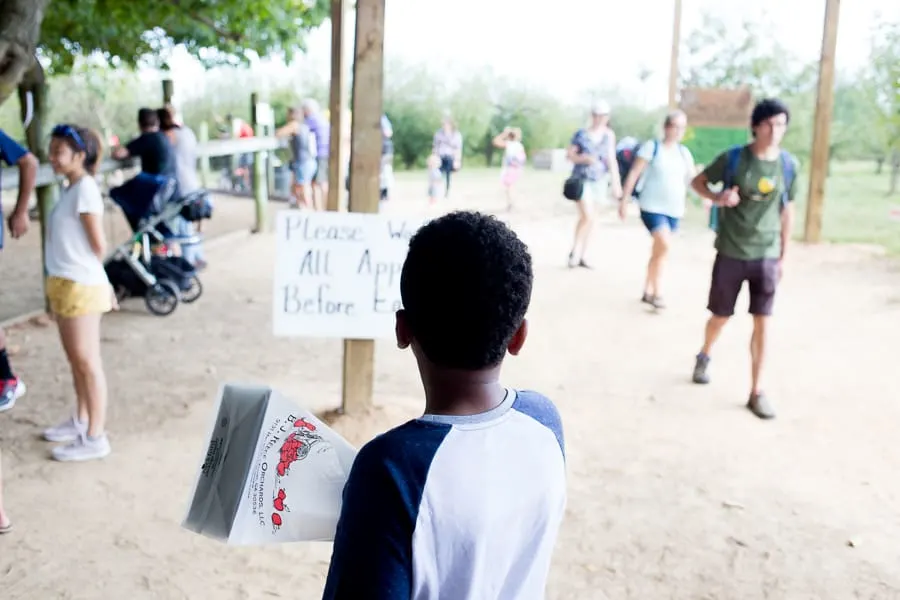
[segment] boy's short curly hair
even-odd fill
[[[530,302],[533,282],[532,260],[527,247],[507,225],[494,217],[475,212],[464,211],[451,213],[425,224],[410,240],[408,255],[402,269],[400,287],[407,325],[425,356],[438,367],[467,370],[480,370],[498,365],[503,359],[512,338],[522,323]]]

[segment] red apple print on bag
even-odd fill
[[[294,423],[294,428],[300,428],[305,429],[311,432],[316,431],[316,426],[310,423],[303,418],[299,418]]]

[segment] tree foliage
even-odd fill
[[[182,46],[206,66],[243,63],[256,56],[281,55],[289,59],[296,50],[303,47],[303,33],[323,22],[329,15],[329,0],[128,0],[49,0],[38,40],[15,40],[19,52],[30,43],[32,49],[36,46],[38,55],[51,74],[69,73],[79,58],[89,56],[100,57],[114,67],[147,65],[164,68],[174,46]],[[6,30],[15,31],[19,22],[24,23],[35,16],[22,11],[36,9],[40,3],[26,0],[0,0],[0,18]],[[10,72],[9,77],[17,77],[16,81],[0,81],[6,94],[0,94],[0,104],[8,95],[10,84],[18,83],[22,74]],[[0,31],[0,48],[5,43]]]
[[[686,51],[681,76],[682,85],[689,87],[735,87],[743,85],[749,86],[757,96],[782,95],[792,95],[806,92],[814,87],[816,80],[816,63],[801,63],[775,39],[768,32],[773,29],[771,22],[764,20],[745,20],[737,30],[722,20],[704,13],[701,26],[690,33],[685,42]]]
[[[817,88],[818,61],[803,63],[770,36],[771,23],[765,20],[745,21],[737,29],[710,15],[704,15],[701,27],[691,33],[686,39],[681,81],[683,86],[736,88],[744,85],[749,86],[755,97],[778,96],[787,102],[792,112],[791,126],[785,139],[785,146],[800,157],[808,156],[811,148]],[[872,66],[857,74],[839,76],[835,88],[831,143],[831,158],[872,158],[882,161],[892,145],[900,141],[900,136],[891,133],[891,105],[888,98],[900,72],[900,24],[883,22],[873,38]]]
[[[289,60],[296,49],[303,47],[303,32],[322,23],[329,15],[329,2],[325,0],[128,0],[53,0],[43,22],[39,48],[53,72],[70,70],[76,57],[98,53],[114,65],[135,66],[148,63],[162,67],[172,48],[178,44],[207,66],[242,62],[253,56],[282,55]]]

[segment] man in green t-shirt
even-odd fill
[[[767,322],[772,311],[776,288],[782,276],[784,258],[788,248],[793,224],[797,166],[796,160],[779,148],[790,119],[788,106],[776,99],[763,99],[755,106],[751,117],[752,143],[740,149],[721,154],[701,173],[694,178],[691,186],[700,196],[709,200],[717,207],[719,218],[715,246],[717,253],[712,272],[708,309],[712,313],[706,325],[704,345],[696,358],[692,381],[699,384],[709,383],[708,367],[711,349],[726,322],[733,315],[737,298],[745,280],[749,288],[749,312],[753,316],[751,388],[747,408],[760,418],[769,420],[775,416],[773,408],[760,387],[760,376],[765,354]],[[709,184],[726,186],[718,194],[710,191]]]

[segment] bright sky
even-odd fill
[[[437,69],[450,64],[455,72],[492,65],[494,72],[552,90],[564,100],[575,100],[585,89],[616,87],[639,94],[643,103],[665,103],[674,8],[672,0],[551,0],[533,4],[517,0],[387,0],[385,58],[433,65]],[[764,14],[776,23],[773,36],[802,59],[816,59],[820,52],[825,0],[683,0],[683,37],[699,25],[703,11],[710,11],[736,26],[745,18],[755,19]],[[837,54],[838,70],[852,70],[866,63],[869,47],[869,34],[879,12],[885,20],[900,21],[900,0],[854,0],[842,3]],[[311,34],[306,65],[327,80],[329,66],[330,24]],[[636,76],[644,68],[653,73],[644,87]],[[525,10],[526,5],[541,9],[554,7],[550,15],[541,10]]]

